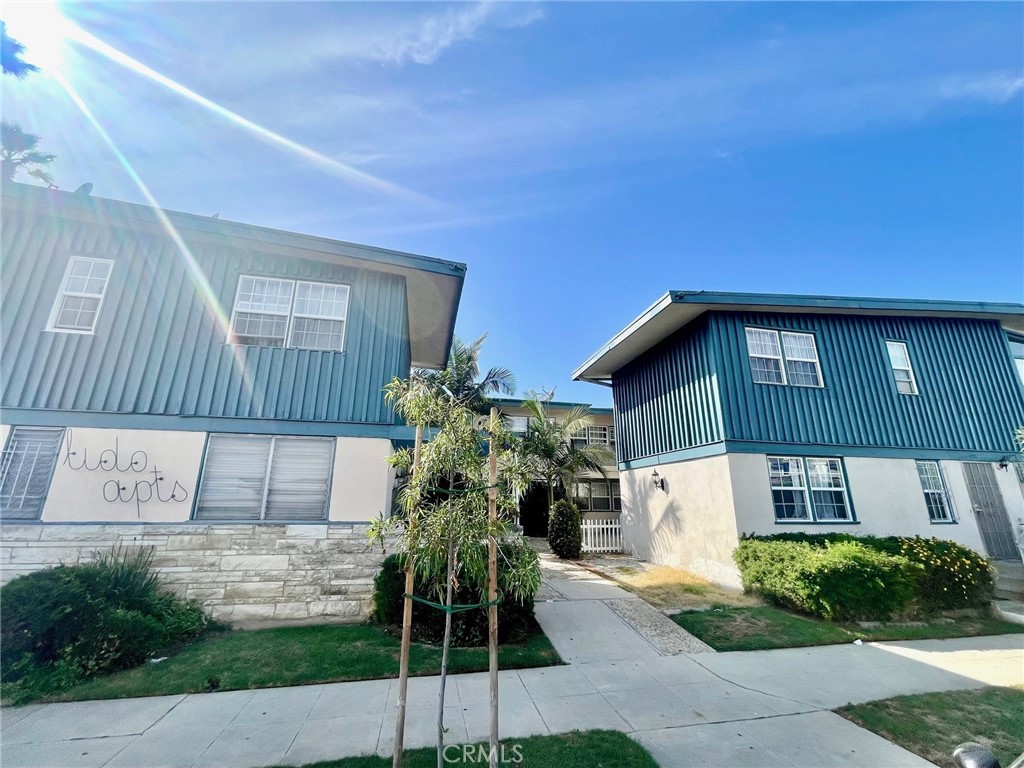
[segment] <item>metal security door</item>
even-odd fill
[[[972,505],[983,541],[989,557],[998,560],[1015,560],[1018,556],[1009,517],[997,484],[992,464],[973,462],[964,462],[963,469]]]

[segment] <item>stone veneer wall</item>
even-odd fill
[[[280,524],[75,524],[0,524],[0,574],[3,584],[19,575],[52,566],[90,561],[97,552],[117,546],[154,548],[153,564],[167,587],[182,596],[199,600],[212,616],[237,626],[295,623],[353,623],[367,619],[372,608],[373,582],[384,556],[367,544],[365,524],[284,525]]]

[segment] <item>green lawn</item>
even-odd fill
[[[1015,624],[991,617],[960,618],[954,623],[933,622],[924,627],[889,625],[877,628],[866,629],[854,624],[834,624],[771,607],[742,607],[680,613],[672,617],[680,625],[718,651],[760,650],[778,648],[823,645],[850,642],[859,638],[866,641],[936,639],[999,634],[1024,633],[1024,625]]]
[[[991,748],[1003,766],[1008,766],[1024,749],[1024,688],[985,688],[971,691],[957,691],[898,697],[840,708],[837,713],[944,768],[953,768],[952,753],[956,746],[966,741],[977,741]]]
[[[512,765],[533,768],[658,768],[657,764],[645,749],[621,732],[594,730],[560,735],[503,740],[504,762],[499,758],[499,765]],[[304,768],[390,768],[393,759],[370,756],[307,764]],[[471,748],[464,757],[460,747],[449,747],[447,765],[487,766],[486,750],[482,754]],[[403,765],[407,768],[435,768],[437,764],[437,751],[433,748],[407,751]]]
[[[102,699],[283,686],[394,677],[398,677],[400,640],[374,625],[320,625],[231,632],[213,635],[188,645],[167,660],[84,682],[46,700],[63,701]],[[499,648],[499,666],[504,669],[556,665],[562,661],[539,627],[522,645],[507,645]],[[487,648],[452,648],[448,669],[455,674],[488,669]],[[413,643],[410,655],[411,675],[432,675],[440,672],[441,647]]]

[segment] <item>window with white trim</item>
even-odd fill
[[[838,522],[852,520],[852,516],[842,463],[840,458],[810,458],[786,456],[768,456],[767,461],[776,521]]]
[[[606,512],[611,511],[611,496],[608,482],[604,481],[592,481],[590,484],[590,510],[594,512]]]
[[[754,383],[778,384],[807,387],[823,387],[822,377],[814,334],[789,331],[780,331],[748,327],[745,330],[749,363]]]
[[[14,426],[7,445],[0,457],[0,518],[7,520],[35,520],[39,518],[48,493],[64,432],[63,428],[24,426]]]
[[[807,458],[805,462],[809,481],[812,511],[816,520],[850,520],[850,514],[842,462],[837,458]]]
[[[525,436],[528,431],[529,417],[525,416],[506,416],[509,431],[514,434],[521,436]]]
[[[298,348],[325,351],[343,351],[350,289],[347,285],[242,275],[239,280],[231,324],[233,342],[246,345]]]
[[[899,394],[918,395],[918,390],[916,379],[910,359],[907,344],[900,341],[886,341],[886,347],[891,367]]]
[[[618,480],[583,479],[576,482],[574,489],[574,502],[581,512],[598,512],[621,511],[620,485]]]
[[[759,383],[785,384],[782,361],[782,355],[777,332],[753,328],[746,328],[746,337],[750,367],[754,382]]]
[[[609,445],[609,429],[607,426],[595,425],[589,427],[587,433],[587,439],[590,445],[591,444]]]
[[[922,461],[918,460],[916,465],[925,499],[930,522],[954,522],[950,499],[939,464],[935,461]]]
[[[1009,345],[1014,362],[1019,376],[1022,382],[1024,382],[1024,342],[1013,339],[1009,339]]]
[[[795,457],[768,457],[769,475],[776,520],[810,520],[802,458]]]
[[[51,313],[48,330],[71,333],[93,334],[114,262],[110,260],[76,256],[71,258],[65,273],[60,290]]]
[[[246,520],[297,521],[326,519],[333,464],[335,443],[334,438],[213,434],[209,438],[194,518],[202,520]]]

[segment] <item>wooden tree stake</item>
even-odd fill
[[[410,651],[413,601],[408,596],[414,594],[414,565],[412,553],[406,552],[405,590],[400,657],[400,666],[393,759],[392,764],[393,768],[401,768],[404,755],[404,737]],[[423,426],[417,425],[415,433],[412,478],[415,482],[419,467],[423,436]],[[410,527],[415,525],[415,513],[410,520]]]
[[[491,435],[489,449],[488,517],[491,531],[488,540],[488,603],[488,635],[490,691],[490,739],[489,762],[490,768],[497,768],[499,755],[499,727],[498,664],[498,611],[496,603],[497,597],[497,543],[494,532],[497,521],[497,458],[498,446],[494,437],[498,416],[498,409],[492,406],[490,413]]]

